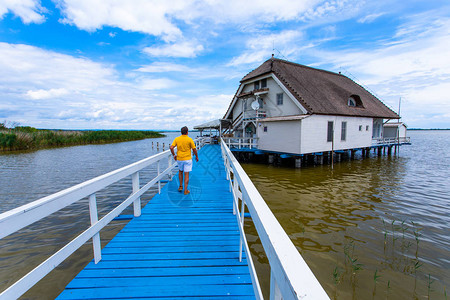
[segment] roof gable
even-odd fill
[[[241,81],[241,84],[251,79],[272,72],[310,114],[320,114],[343,115],[380,118],[393,119],[399,119],[398,115],[365,89],[346,76],[328,71],[317,69],[275,58],[271,58],[256,69],[247,74]],[[353,95],[359,96],[362,105],[352,107],[348,105],[348,98]]]

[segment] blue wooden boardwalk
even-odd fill
[[[128,299],[132,298],[147,299],[255,299],[246,256],[243,252],[243,261],[239,263],[239,232],[236,217],[232,212],[232,195],[229,191],[229,184],[225,177],[225,170],[219,145],[207,145],[199,151],[200,161],[194,165],[190,180],[191,194],[185,195],[177,191],[178,183],[178,175],[161,189],[161,193],[154,196],[142,211],[142,215],[131,220],[102,250],[102,259],[98,264],[90,263],[69,283],[57,299]]]

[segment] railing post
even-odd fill
[[[241,205],[240,222],[243,229],[244,227],[243,228],[244,225],[245,207],[245,202],[243,198],[245,197],[242,197],[241,201]],[[240,263],[242,260],[243,242],[243,238],[241,235],[240,240],[239,258]]]
[[[98,222],[98,215],[97,208],[96,197],[95,193],[89,196],[89,206],[90,214],[91,226],[92,226]],[[98,232],[92,237],[93,243],[94,260],[96,265],[101,259],[101,248],[100,237],[100,233]]]
[[[227,180],[231,180],[230,173],[230,167],[228,159],[228,158],[227,156],[225,161],[226,171],[226,178]]]
[[[230,192],[232,186],[233,198],[233,215],[236,215],[237,205],[238,207],[237,192],[237,180],[235,174],[233,173],[234,180],[231,187],[231,182],[230,185]]]
[[[161,175],[160,174],[160,160],[158,160],[157,165],[157,176]],[[162,193],[161,192],[161,182],[162,181],[158,180],[158,194]]]
[[[173,163],[172,158],[172,157],[170,154],[168,157],[168,166],[169,170],[171,168]],[[173,176],[172,175],[172,170],[170,170],[170,172],[168,174],[169,181],[172,181]]]
[[[133,193],[135,193],[140,190],[140,185],[139,172],[135,172],[137,173],[132,174],[132,189]],[[133,203],[134,215],[135,217],[139,217],[141,214],[141,199],[139,196]]]
[[[282,298],[282,296],[279,288],[274,275],[273,271],[271,269],[270,284],[270,300],[281,300]]]

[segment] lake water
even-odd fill
[[[331,298],[342,299],[384,299],[389,298],[412,299],[445,299],[446,288],[450,288],[450,199],[449,195],[450,159],[450,131],[413,131],[408,133],[412,141],[412,146],[401,146],[400,156],[373,156],[367,159],[356,159],[335,164],[333,169],[328,165],[307,167],[299,169],[258,164],[243,164],[244,168]],[[178,133],[169,133],[166,138],[154,139],[114,144],[80,146],[0,155],[0,213],[30,202],[162,151],[152,147],[152,142],[168,145]],[[20,278],[84,230],[89,224],[88,202],[84,199],[0,241],[0,292]],[[23,296],[28,299],[53,299],[62,291],[67,283],[92,259],[92,246],[87,244],[78,251]],[[100,217],[131,194],[131,179],[126,179],[97,194]],[[268,283],[268,264],[251,223],[246,221],[246,229],[252,253],[262,282]],[[114,221],[101,232],[102,245],[106,244],[127,222]],[[155,175],[154,167],[142,174],[141,183]],[[144,204],[157,192],[154,188],[142,198]]]
[[[447,299],[450,287],[450,135],[450,131],[410,131],[412,146],[401,146],[399,156],[377,156],[372,153],[370,158],[336,163],[332,169],[330,165],[314,166],[301,169],[271,166],[266,164],[241,164],[287,233],[331,298],[342,299],[423,299],[428,297],[432,299]],[[269,279],[267,261],[256,236],[252,234],[252,251],[257,254],[256,264],[264,279]],[[253,231],[249,224],[248,232]]]

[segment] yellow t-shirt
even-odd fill
[[[177,160],[183,161],[192,159],[191,153],[191,149],[196,149],[193,139],[186,135],[182,135],[174,139],[172,146],[177,146]]]

